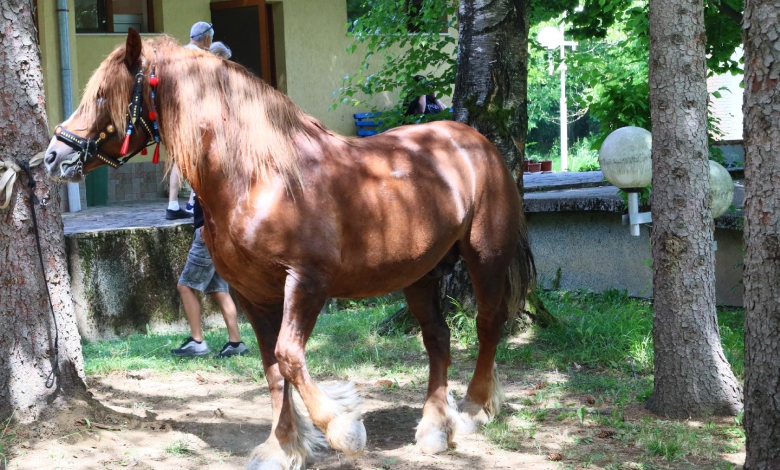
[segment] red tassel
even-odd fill
[[[125,138],[120,151],[120,155],[123,156],[127,154],[128,152],[130,140],[131,135],[128,133]]]
[[[160,142],[156,143],[156,144],[153,156],[152,161],[154,164],[158,164],[160,155],[159,154]]]
[[[148,154],[148,152],[145,146],[140,152],[140,154],[144,156]]]

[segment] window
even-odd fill
[[[75,20],[77,33],[120,33],[127,32],[131,27],[142,33],[154,32],[153,9],[153,0],[75,0]]]

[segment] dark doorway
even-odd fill
[[[233,0],[211,3],[211,19],[214,26],[215,40],[224,42],[232,51],[231,60],[244,66],[271,85],[276,86],[276,76],[273,65],[273,35],[271,11],[270,6],[265,5],[265,0]]]

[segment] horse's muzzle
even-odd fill
[[[81,154],[69,146],[61,142],[53,137],[45,153],[44,164],[47,172],[52,179],[61,180],[69,182],[78,182],[82,180],[84,176],[83,171],[83,164]]]

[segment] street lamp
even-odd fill
[[[568,118],[565,80],[565,75],[567,68],[565,61],[565,47],[570,45],[574,51],[578,42],[570,41],[565,41],[564,34],[564,22],[563,20],[558,28],[551,26],[547,26],[540,31],[537,37],[539,43],[549,50],[553,50],[560,47],[560,56],[561,62],[559,67],[561,78],[560,115],[560,135],[561,157],[561,167],[562,171],[568,171],[568,141],[567,130]],[[553,73],[552,61],[551,60],[549,74]]]
[[[627,126],[618,129],[609,134],[602,145],[599,154],[599,162],[605,179],[615,186],[624,190],[628,196],[628,216],[624,216],[624,222],[630,224],[630,233],[634,236],[640,236],[640,224],[652,223],[651,212],[639,212],[639,192],[652,182],[652,137],[650,132],[639,127]],[[734,194],[734,183],[728,171],[722,165],[710,160],[709,169],[710,192],[708,196],[711,202],[711,216],[716,218],[723,214],[731,205]],[[713,249],[718,249],[716,243]]]

